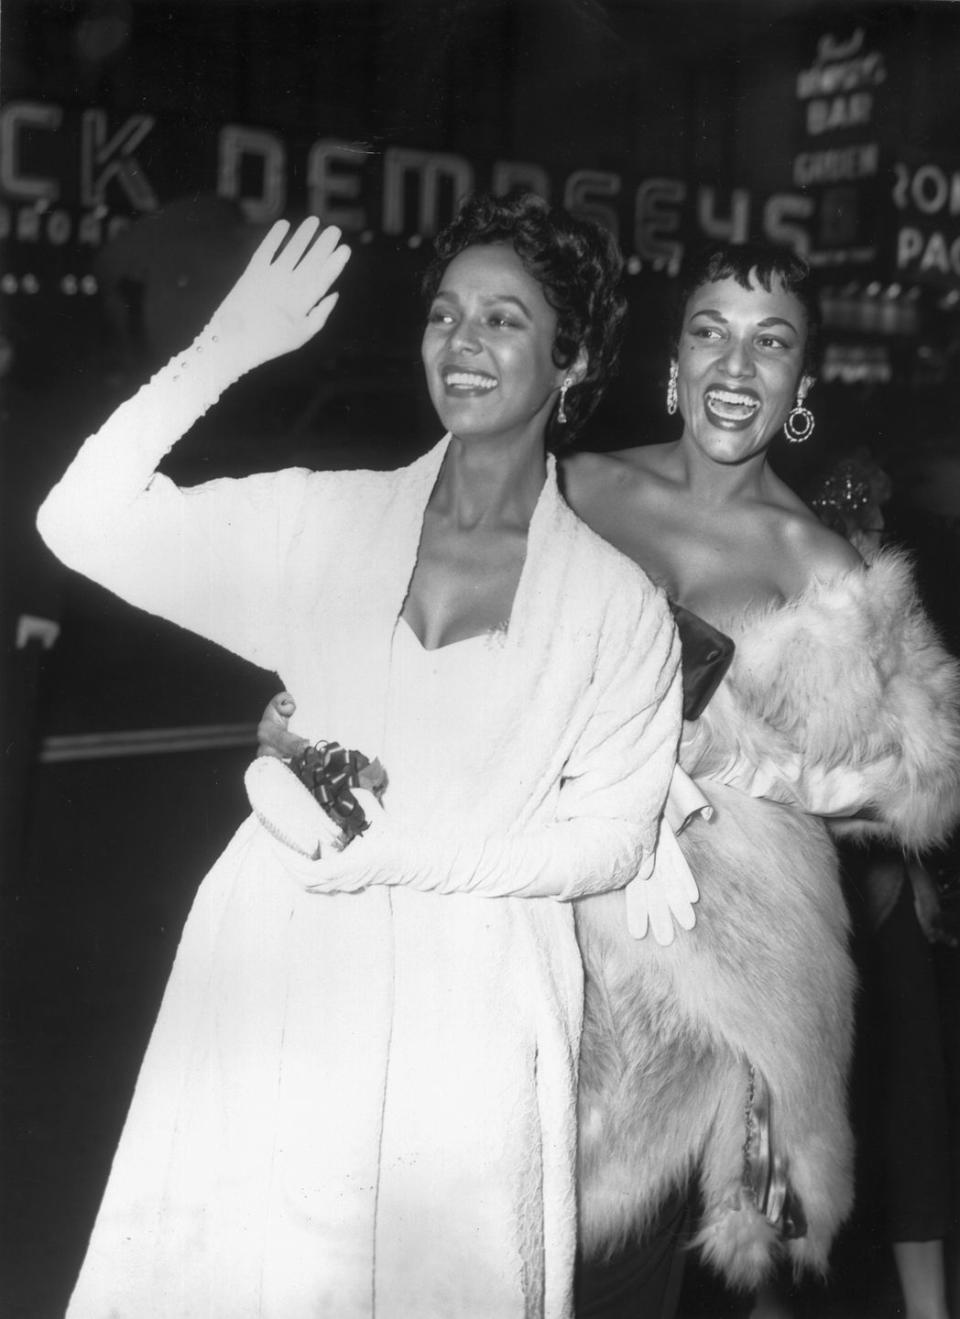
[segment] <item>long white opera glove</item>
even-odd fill
[[[301,832],[287,813],[281,826],[263,821],[265,798],[258,798],[258,816],[275,842],[275,852],[288,876],[308,891],[319,894],[352,893],[374,886],[398,886],[440,894],[472,894],[481,898],[512,897],[570,900],[590,892],[623,885],[603,855],[619,851],[620,828],[607,820],[587,819],[554,823],[514,834],[474,835],[462,832],[431,836],[398,825],[373,794],[363,789],[353,789],[370,827],[341,850],[320,847],[320,855],[309,858],[316,839],[309,816]],[[608,848],[611,827],[615,835],[612,848]],[[594,881],[602,875],[602,887]]]
[[[301,347],[323,327],[339,296],[328,291],[348,261],[351,249],[340,243],[341,231],[332,225],[320,232],[320,220],[309,216],[283,244],[291,225],[285,219],[275,223],[261,242],[240,277],[214,313],[205,331],[228,353],[237,378],[254,367]]]
[[[628,931],[636,938],[644,938],[649,929],[660,946],[669,946],[675,938],[675,924],[685,931],[695,926],[694,904],[700,899],[697,885],[670,825],[664,819],[661,823],[654,869],[647,879],[635,879],[625,888]]]
[[[626,888],[627,923],[630,933],[637,938],[644,938],[649,929],[659,945],[670,946],[675,936],[674,923],[684,930],[693,929],[696,919],[693,905],[700,899],[697,884],[676,838],[696,817],[708,820],[712,818],[713,807],[694,781],[680,766],[675,765],[661,823],[653,871],[647,879],[634,879]]]
[[[304,344],[323,326],[337,298],[328,290],[349,259],[349,248],[339,244],[340,231],[332,226],[318,235],[319,220],[305,220],[283,246],[289,226],[284,220],[271,227],[237,281],[193,343],[175,357],[89,437],[38,512],[38,527],[45,542],[66,565],[88,576],[127,600],[262,663],[258,648],[241,643],[237,625],[221,615],[238,613],[236,598],[256,580],[260,560],[249,548],[272,542],[278,527],[273,499],[302,488],[302,476],[280,473],[251,482],[206,483],[184,492],[155,470],[164,456],[235,381],[256,366]],[[225,609],[222,587],[228,576],[223,564],[244,563],[234,577],[235,591]],[[218,621],[212,631],[203,621],[212,614]]]

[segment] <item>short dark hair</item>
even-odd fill
[[[434,257],[423,278],[422,291],[428,305],[434,298],[448,264],[460,253],[473,246],[503,243],[511,245],[528,273],[537,280],[558,318],[552,358],[558,367],[571,366],[582,346],[587,351],[587,369],[582,381],[568,390],[565,402],[567,425],[559,426],[553,413],[547,427],[548,444],[568,443],[593,412],[616,369],[627,305],[620,285],[623,261],[614,236],[598,223],[575,216],[528,191],[516,189],[501,197],[479,192],[466,199],[456,217],[436,236]]]
[[[822,317],[818,295],[811,278],[811,269],[807,262],[787,248],[765,243],[754,242],[739,244],[715,244],[698,250],[683,264],[676,288],[671,344],[675,350],[678,346],[687,305],[692,295],[706,284],[733,277],[744,289],[751,287],[751,275],[768,292],[776,282],[797,298],[804,310],[806,326],[802,366],[803,375],[817,375]]]

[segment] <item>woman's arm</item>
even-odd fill
[[[259,662],[269,649],[263,606],[278,587],[273,574],[305,488],[305,472],[283,472],[236,481],[216,481],[184,491],[156,472],[157,463],[231,383],[259,364],[301,346],[323,326],[338,296],[327,292],[349,257],[336,229],[328,229],[309,246],[319,227],[316,220],[305,222],[281,249],[287,223],[275,224],[203,332],[89,438],[38,513],[41,536],[62,561],[140,607],[203,634]]]
[[[626,651],[615,645],[600,652],[607,657],[598,676],[594,713],[566,767],[554,822],[492,835],[471,832],[467,818],[445,833],[430,825],[415,829],[397,827],[386,812],[377,816],[367,833],[350,844],[343,853],[311,861],[283,848],[284,858],[292,874],[309,889],[319,892],[355,891],[375,884],[399,885],[441,893],[470,893],[485,897],[514,896],[571,899],[622,887],[636,877],[646,878],[652,870],[659,820],[675,763],[681,712],[679,646],[667,604],[660,596],[650,596],[643,626]]]

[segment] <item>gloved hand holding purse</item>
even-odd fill
[[[340,852],[369,827],[371,814],[381,809],[378,801],[386,786],[386,775],[381,764],[331,741],[302,747],[288,762],[269,756],[258,757],[246,770],[245,785],[250,804],[259,821],[274,837],[311,861],[330,851]]]

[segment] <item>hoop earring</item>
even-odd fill
[[[815,419],[813,413],[804,405],[802,396],[798,396],[796,404],[787,417],[784,423],[784,432],[789,442],[794,443],[800,443],[809,439],[815,429]]]
[[[561,387],[558,410],[556,419],[559,425],[566,425],[568,420],[565,409],[565,404],[567,392],[572,383],[572,379],[568,377],[563,380]]]
[[[666,409],[669,415],[675,415],[678,409],[678,363],[675,359],[671,364],[667,390]]]

